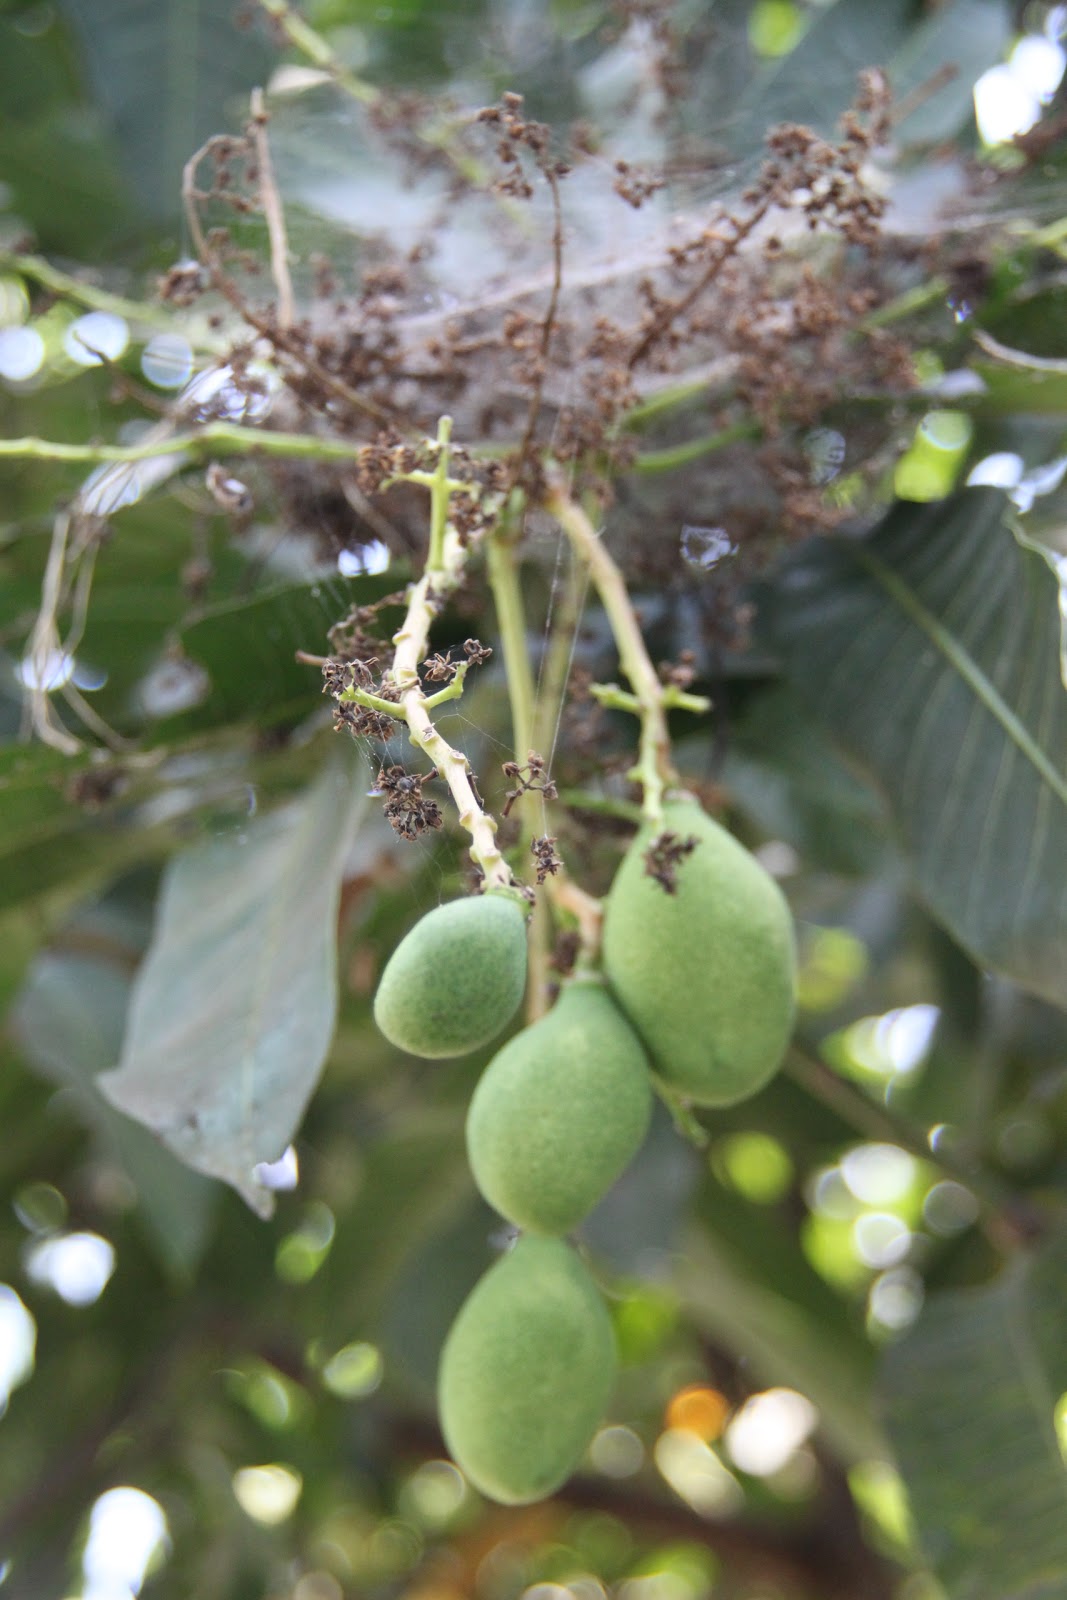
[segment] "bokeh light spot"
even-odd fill
[[[110,1489],[96,1501],[90,1515],[89,1530],[82,1561],[84,1584],[81,1600],[130,1600],[138,1593],[151,1566],[166,1550],[168,1543],[167,1521],[162,1508],[151,1496],[136,1488],[123,1486]]]
[[[116,361],[124,354],[129,342],[129,326],[123,317],[108,312],[92,311],[78,318],[68,326],[63,337],[63,347],[70,359],[80,366],[88,367],[101,365],[103,360]]]
[[[737,1480],[708,1444],[686,1430],[668,1429],[659,1436],[654,1451],[656,1465],[664,1479],[677,1494],[699,1513],[725,1515],[737,1512],[744,1503],[744,1492]]]
[[[284,1464],[274,1463],[265,1465],[241,1468],[233,1474],[233,1491],[239,1505],[251,1519],[267,1526],[277,1525],[287,1520],[295,1509],[302,1491],[302,1479],[299,1473]]]
[[[747,1199],[757,1204],[771,1204],[783,1198],[788,1191],[793,1178],[793,1164],[783,1145],[771,1136],[757,1131],[734,1134],[718,1144],[713,1154],[713,1168],[728,1184]]]
[[[6,1411],[11,1391],[31,1377],[35,1362],[36,1326],[35,1320],[13,1288],[0,1282],[0,1417]]]
[[[818,1422],[818,1413],[810,1401],[798,1392],[787,1388],[775,1388],[763,1392],[747,1400],[730,1424],[726,1434],[726,1445],[736,1466],[754,1476],[766,1477],[780,1471],[810,1435]]]
[[[867,1266],[881,1268],[893,1266],[905,1258],[910,1248],[912,1235],[904,1221],[894,1213],[878,1211],[868,1213],[858,1218],[853,1225],[852,1234],[857,1255]]]
[[[667,1427],[692,1433],[702,1440],[709,1441],[720,1436],[726,1423],[730,1408],[729,1403],[719,1390],[700,1384],[684,1387],[673,1396],[667,1406],[665,1422]]]
[[[358,1399],[373,1393],[380,1385],[383,1375],[383,1361],[377,1347],[365,1342],[355,1342],[341,1348],[322,1368],[322,1381],[329,1391],[342,1399]]]
[[[446,1527],[471,1498],[465,1478],[452,1462],[440,1459],[423,1463],[407,1481],[400,1494],[400,1510],[428,1529],[440,1529]]]
[[[188,340],[177,334],[161,333],[152,337],[144,348],[141,358],[141,370],[146,379],[156,387],[167,389],[179,389],[188,382],[193,366],[193,352]]]
[[[897,1146],[881,1143],[869,1143],[852,1148],[841,1158],[840,1167],[845,1184],[856,1198],[868,1205],[886,1205],[898,1200],[907,1194],[914,1183],[918,1172],[918,1163],[912,1155]]]
[[[21,383],[29,380],[39,371],[44,361],[45,347],[42,337],[35,329],[22,326],[13,326],[0,329],[0,377],[12,383]]]
[[[111,1277],[115,1266],[115,1252],[108,1241],[92,1232],[75,1232],[43,1239],[29,1246],[25,1258],[26,1273],[33,1282],[49,1287],[70,1305],[80,1307],[91,1305],[99,1298]]]
[[[637,1474],[643,1464],[645,1453],[642,1441],[632,1429],[617,1424],[599,1429],[588,1450],[594,1468],[608,1477],[619,1479]]]

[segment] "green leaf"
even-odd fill
[[[331,765],[299,802],[250,823],[245,829],[197,845],[170,861],[162,887],[153,941],[135,982],[120,1065],[98,1081],[112,1103],[153,1130],[189,1166],[231,1183],[259,1215],[270,1215],[274,1197],[253,1175],[256,1164],[280,1157],[300,1122],[330,1046],[336,1011],[336,920],[343,867],[365,799],[366,784],[350,759]]]
[[[1011,349],[1043,359],[1063,360],[1067,355],[1067,296],[1060,285],[1050,288],[1042,288],[1033,293],[1022,295],[995,309],[993,313],[982,318],[983,327],[1000,343]]]
[[[952,0],[929,11],[887,63],[888,75],[896,101],[906,103],[914,95],[916,107],[896,125],[904,143],[929,142],[951,138],[964,126],[973,126],[973,85],[982,72],[999,60],[1013,33],[1011,13],[1004,0]],[[927,94],[940,71],[945,69],[948,81]]]
[[[0,911],[50,895],[57,900],[73,898],[114,869],[119,862],[150,851],[143,838],[129,828],[119,828],[93,816],[66,796],[67,784],[90,767],[87,760],[65,756],[40,744],[0,746]]]
[[[130,992],[130,979],[113,960],[59,949],[44,953],[35,963],[13,1009],[12,1029],[23,1054],[39,1071],[71,1091],[80,1113],[136,1185],[146,1221],[164,1263],[182,1275],[190,1273],[203,1252],[212,1218],[214,1195],[210,1184],[169,1155],[148,1132],[120,1114],[100,1093],[96,1075],[113,1066],[119,1055]]]
[[[323,580],[314,583],[278,585],[256,595],[240,594],[207,607],[203,615],[180,632],[185,652],[205,669],[212,687],[204,703],[191,712],[165,720],[159,730],[169,740],[191,730],[257,717],[276,722],[301,717],[329,704],[322,699],[322,677],[315,667],[297,661],[296,650],[325,655],[329,652],[327,631],[355,605],[368,605],[397,588],[396,571],[389,575]],[[388,637],[392,611],[383,612],[382,632]]]
[[[875,795],[841,762],[822,729],[788,686],[778,684],[754,699],[736,724],[724,763],[723,780],[734,801],[767,835],[790,842],[808,862],[834,872],[859,876],[875,871],[886,855],[884,833]]]
[[[41,247],[54,252],[96,254],[128,218],[120,181],[94,118],[71,106],[21,127],[9,116],[0,123],[0,164],[23,217],[31,224]]]
[[[951,1600],[1059,1600],[1067,1590],[1067,1471],[1057,1435],[1057,1405],[1067,1386],[1067,1347],[1063,1335],[1063,1309],[1067,1295],[1067,1239],[1059,1237],[1035,1254],[1014,1259],[991,1286],[935,1296],[909,1334],[887,1351],[883,1381],[888,1423],[909,1493],[920,1539]]]
[[[273,55],[262,30],[237,27],[237,8],[228,0],[157,0],[148,6],[141,0],[61,0],[61,9],[77,34],[95,95],[110,124],[128,176],[143,211],[153,218],[166,218],[179,213],[182,167],[195,150],[212,135],[232,130],[245,113],[248,92],[268,76]]]
[[[882,789],[917,886],[932,912],[979,961],[1058,1005],[1067,1005],[1067,896],[1062,865],[1067,857],[1067,699],[1061,677],[1058,585],[1047,558],[1017,541],[1006,523],[1004,497],[982,488],[939,504],[898,504],[869,538],[817,540],[790,561],[764,597],[761,627],[764,640],[781,654],[784,672],[846,751]]]
[[[1026,367],[974,360],[971,365],[985,385],[985,392],[975,400],[975,414],[993,417],[1024,415],[1059,415],[1067,410],[1067,372],[1034,370]]]
[[[859,74],[863,69],[886,62],[901,45],[907,34],[910,7],[909,0],[885,0],[874,6],[867,0],[832,0],[831,4],[821,6],[797,47],[754,78],[738,124],[728,132],[732,151],[744,155],[761,143],[766,132],[778,122],[806,123],[825,135],[831,133],[838,118],[854,99]]]

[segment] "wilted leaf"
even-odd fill
[[[913,1515],[926,1553],[952,1600],[1058,1600],[1067,1590],[1067,1470],[1057,1434],[1057,1411],[1067,1386],[1067,1348],[1063,1335],[1063,1310],[1067,1297],[1067,1240],[1060,1237],[1032,1256],[1014,1259],[991,1286],[932,1298],[911,1333],[889,1349],[883,1376],[889,1427],[910,1494]]]
[[[277,1159],[292,1138],[320,1073],[333,1032],[336,1006],[336,922],[341,873],[365,797],[353,761],[332,764],[299,802],[227,835],[201,843],[172,860],[164,878],[152,945],[135,982],[120,1065],[99,1080],[112,1103],[151,1128],[190,1166],[231,1183],[258,1213],[269,1216],[274,1199],[252,1174],[256,1164]]]
[[[1005,521],[1002,495],[974,489],[942,504],[898,504],[868,540],[817,540],[789,563],[763,601],[763,636],[781,655],[786,674],[842,746],[882,788],[920,891],[933,913],[980,962],[1059,1005],[1067,1005],[1067,703],[1061,676],[1058,584],[1046,558],[1015,540]]]

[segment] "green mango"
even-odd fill
[[[512,1223],[539,1233],[563,1234],[573,1229],[604,1195],[636,1153],[647,1131],[653,1101],[648,1065],[641,1043],[599,980],[577,980],[565,986],[551,1012],[507,1042],[489,1064],[472,1097],[466,1127],[468,1156],[475,1180],[485,1199]]]
[[[381,977],[374,1002],[374,1019],[389,1042],[414,1055],[432,1059],[459,1056],[490,1042],[513,1017],[523,997],[526,974],[526,912],[515,896],[488,893],[441,905],[420,919],[396,948]]]
[[[552,1494],[574,1471],[601,1420],[614,1383],[616,1356],[612,1324],[601,1296],[575,1252],[562,1240],[528,1234],[488,1270],[461,1307],[446,1341],[440,1363],[438,1389],[440,1421],[451,1456],[478,1490],[500,1503],[512,1505],[534,1502]]]
[[[741,844],[689,798],[667,802],[662,827],[646,825],[638,833],[620,864],[604,908],[602,964],[616,999],[643,1040],[662,1080],[696,1104],[726,1107],[761,1089],[781,1064],[792,1031],[795,989],[795,947],[791,912],[776,883]],[[696,839],[695,847],[675,864],[673,893],[646,872],[646,854],[665,829],[681,840]]]

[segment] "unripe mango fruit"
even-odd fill
[[[448,1451],[477,1489],[502,1504],[524,1504],[540,1500],[558,1488],[575,1469],[601,1419],[613,1385],[616,1360],[613,1330],[603,1300],[575,1252],[561,1240],[528,1234],[488,1270],[462,1306],[445,1343],[440,1364],[438,1390],[440,1419]]]
[[[603,929],[603,966],[615,997],[641,1037],[662,1080],[697,1104],[724,1107],[758,1092],[777,1070],[788,1045],[794,1015],[795,951],[791,911],[774,880],[731,834],[710,818],[692,798],[667,802],[662,826],[643,826],[622,860],[606,902]],[[646,853],[666,829],[681,842],[694,837],[696,846],[676,863],[674,892],[669,892],[646,871]]]
[[[505,894],[489,893],[443,904],[422,917],[396,948],[382,975],[374,1001],[374,1016],[380,1030],[391,1043],[412,1054],[430,1059],[459,1056],[490,1042],[512,1018],[523,997],[526,972],[526,914],[517,899]]]
[[[468,1156],[477,1187],[494,1208],[520,1228],[561,1235],[571,1230],[605,1194],[636,1153],[647,1130],[653,1100],[644,1047],[599,980],[578,980],[567,985],[549,1013],[508,1041],[495,1056],[478,1083],[470,1105],[466,1128]]]

